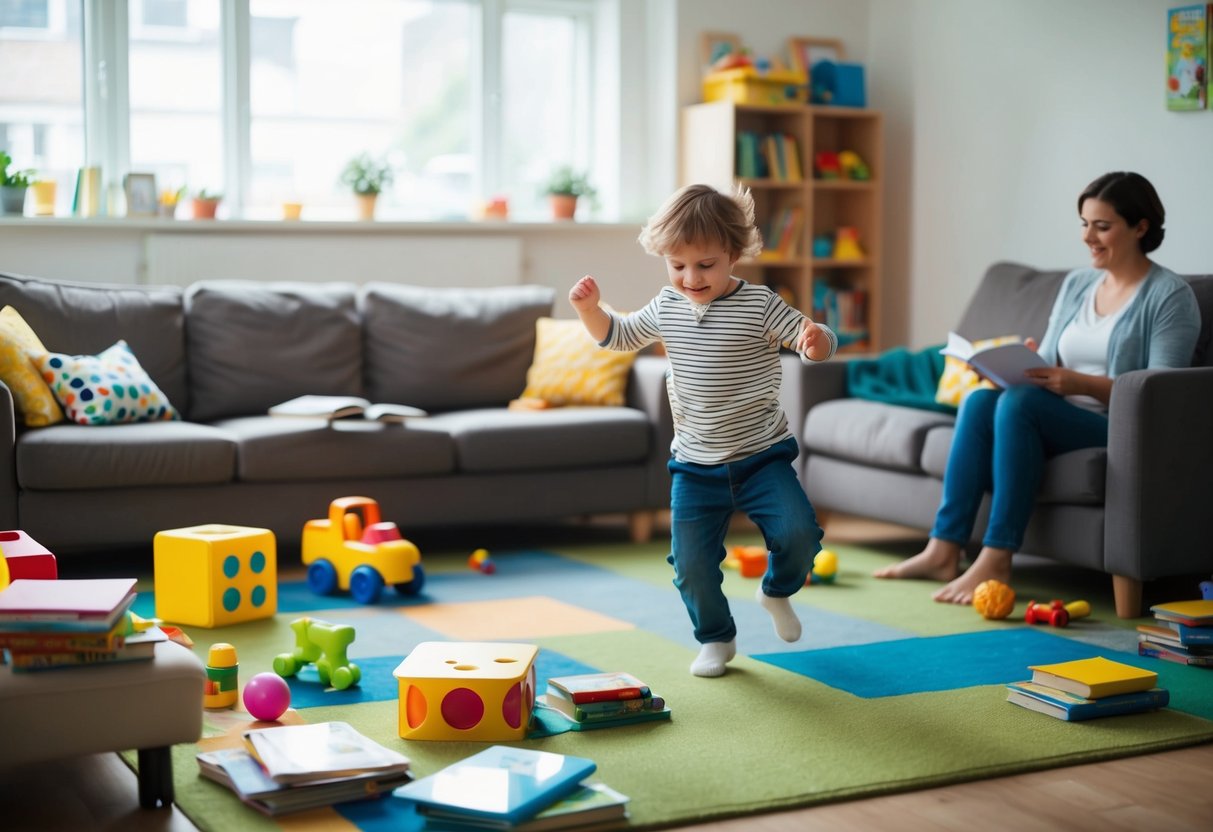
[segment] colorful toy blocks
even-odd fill
[[[154,538],[155,616],[168,622],[209,628],[274,616],[277,607],[276,538],[269,529],[218,524],[209,524],[158,532]]]
[[[534,707],[535,695],[535,659],[539,650],[535,645],[515,643],[424,642],[417,645],[394,672],[399,688],[399,735],[409,740],[504,741],[524,739]]]
[[[53,580],[57,578],[57,563],[54,555],[25,532],[18,530],[0,531],[0,553],[7,562],[10,580],[23,579],[38,579]]]

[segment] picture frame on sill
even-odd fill
[[[126,202],[126,217],[157,217],[158,200],[155,175],[150,173],[127,173],[124,178],[123,183]]]
[[[707,31],[701,34],[701,59],[702,71],[706,74],[712,71],[712,67],[716,60],[726,54],[739,54],[743,45],[738,35],[731,33]]]

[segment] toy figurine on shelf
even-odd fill
[[[814,167],[818,178],[823,179],[835,179],[840,178],[842,174],[841,161],[838,153],[830,151],[818,151],[814,157]]]
[[[868,181],[871,177],[870,170],[861,157],[853,151],[845,150],[838,154],[838,161],[843,178],[856,181]]]
[[[861,260],[865,256],[862,247],[860,246],[858,229],[851,226],[844,226],[837,229],[834,246],[833,257],[838,260]]]
[[[832,236],[828,232],[814,236],[812,243],[812,257],[820,259],[827,259],[832,256],[834,247],[834,241]]]

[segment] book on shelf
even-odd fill
[[[1028,667],[1033,671],[1032,682],[1076,694],[1086,699],[1097,699],[1109,696],[1148,690],[1157,686],[1157,673],[1097,656],[1090,658]]]
[[[107,633],[113,629],[134,601],[136,580],[132,578],[64,580],[18,579],[13,581],[0,595],[0,632],[76,632]]]
[[[1026,370],[1048,366],[1038,353],[1022,343],[1009,343],[976,350],[971,342],[954,332],[949,332],[946,345],[939,351],[942,355],[954,357],[970,366],[981,375],[1002,388],[1032,383],[1025,375]]]
[[[372,403],[363,397],[351,396],[303,395],[273,406],[268,411],[271,416],[323,418],[330,420],[353,418],[394,423],[402,423],[410,419],[428,416],[426,411],[408,405],[389,403]]]
[[[167,635],[158,627],[152,627],[146,630],[125,636],[122,645],[108,651],[87,650],[70,652],[64,651],[21,650],[9,649],[9,660],[14,672],[29,672],[68,668],[101,666],[134,661],[145,661],[154,658],[156,644],[168,640]]]
[[[395,789],[394,795],[416,802],[419,813],[441,811],[448,820],[479,819],[515,824],[531,819],[541,811],[576,791],[581,781],[596,771],[596,763],[585,758],[531,749],[494,745],[428,776]]]
[[[1151,607],[1151,611],[1157,620],[1177,623],[1192,627],[1213,627],[1213,600],[1188,600],[1158,604]]]
[[[532,819],[512,824],[507,822],[452,813],[434,806],[418,806],[418,811],[426,819],[425,829],[437,832],[459,832],[463,830],[501,830],[505,832],[550,832],[567,829],[588,830],[603,830],[617,828],[624,824],[628,816],[628,797],[602,783],[582,783],[575,791],[539,812]]]
[[[300,784],[286,784],[275,781],[245,748],[227,748],[200,752],[196,758],[201,775],[231,790],[246,804],[269,817],[340,803],[386,796],[395,788],[408,782],[411,777],[408,771],[370,772]]]
[[[1169,691],[1157,688],[1093,699],[1087,698],[1052,687],[1026,681],[1008,684],[1008,702],[1066,721],[1081,721],[1095,718],[1143,712],[1165,707],[1169,702]]]
[[[647,685],[628,672],[613,671],[555,677],[548,679],[548,689],[554,689],[567,696],[573,703],[580,704],[627,699],[637,699],[651,695],[651,691]]]
[[[260,763],[275,782],[290,784],[311,782],[374,772],[381,774],[408,772],[411,763],[406,756],[385,747],[358,732],[347,723],[335,721],[311,724],[278,726],[247,731],[243,735],[246,748]]]

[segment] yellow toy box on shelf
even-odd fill
[[[739,104],[767,105],[802,104],[807,101],[807,79],[803,73],[787,70],[763,69],[761,65],[749,65],[711,72],[703,81],[703,96],[705,101],[729,100]]]
[[[399,708],[399,736],[410,740],[511,741],[524,739],[534,708],[536,679],[534,664],[539,648],[534,645],[517,643],[423,642],[416,646],[394,671],[398,684]]]
[[[276,541],[273,532],[267,529],[219,524],[208,524],[158,532],[154,538],[154,573],[156,617],[172,623],[211,628],[273,616],[277,609]]]

